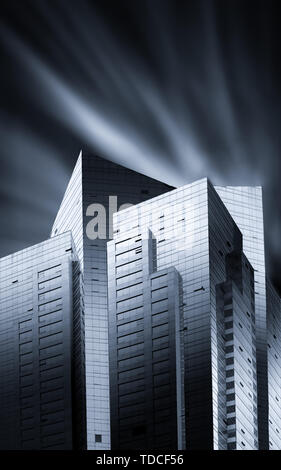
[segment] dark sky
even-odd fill
[[[280,119],[281,115],[280,78],[280,1],[222,0],[167,1],[163,0],[93,1],[75,0],[1,0],[0,31],[1,62],[0,151],[0,257],[46,238],[80,149],[86,148],[175,186],[181,185],[207,175],[214,184],[262,185],[264,189],[265,227],[268,266],[276,287],[281,291],[280,267],[281,213],[280,187],[281,163]]]

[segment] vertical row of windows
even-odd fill
[[[64,444],[64,428],[65,424],[64,395],[64,371],[63,338],[62,303],[61,266],[59,265],[40,273],[39,279],[44,278],[43,288],[45,288],[44,292],[38,295],[39,305],[38,309],[39,313],[38,339],[39,343],[39,373],[40,395],[40,433],[41,447],[46,448],[60,446]],[[38,284],[38,290],[42,291],[42,282]]]
[[[34,368],[33,357],[33,331],[32,318],[30,317],[19,322],[18,345],[19,343],[19,386],[20,408],[20,431],[21,447],[24,449],[32,448],[35,436],[34,421],[33,389],[34,385],[34,377],[33,372]]]
[[[30,317],[19,322],[19,366],[20,420],[21,442],[22,448],[35,448],[34,441],[40,439],[40,448],[55,448],[64,444],[64,424],[65,419],[64,388],[63,332],[62,307],[61,264],[52,267],[39,272],[37,285],[38,293],[38,326],[35,318]],[[35,412],[37,417],[40,412],[40,431],[35,423]],[[39,361],[39,369],[37,369],[37,360],[34,364],[35,356]],[[33,328],[39,328],[36,332]],[[38,353],[36,350],[39,346]],[[36,403],[36,411],[34,407]]]

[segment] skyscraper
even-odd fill
[[[269,444],[268,429],[268,409],[269,405],[268,398],[268,385],[269,381],[268,372],[268,352],[267,329],[266,284],[265,258],[264,239],[264,225],[263,212],[262,187],[248,187],[216,186],[215,188],[224,203],[241,231],[243,236],[243,251],[248,258],[254,269],[255,287],[256,334],[257,346],[257,366],[259,422],[259,445],[260,449],[268,449]]]
[[[262,196],[261,188],[215,187],[205,178],[177,189],[98,157],[80,153],[54,223],[50,239],[0,260],[0,419],[0,449],[110,449],[110,430],[113,448],[165,449],[281,449],[281,396],[280,392],[281,362],[281,301],[265,274]]]
[[[281,300],[268,278],[267,277],[266,282],[267,321],[267,347],[268,353],[267,357],[268,369],[268,432],[269,450],[281,450],[281,372],[280,374],[281,366]]]
[[[108,352],[107,278],[106,242],[112,237],[112,214],[128,204],[135,204],[171,190],[170,186],[104,159],[81,152],[78,159],[61,204],[52,228],[51,237],[71,229],[84,279],[85,331],[86,389],[87,429],[87,441],[88,449],[110,449],[109,385]]]
[[[0,368],[1,372],[0,391],[0,448],[5,450],[36,449],[80,449],[86,446],[85,422],[84,337],[84,328],[81,274],[70,231],[39,244],[0,259]]]
[[[218,342],[220,342],[219,355],[219,365],[218,396],[220,419],[219,448],[231,450],[258,449],[258,421],[257,398],[256,349],[256,336],[254,298],[254,273],[245,256],[240,252],[234,252],[226,256],[227,277],[225,282],[217,285],[217,312]]]
[[[213,187],[206,178],[134,206],[114,215],[114,242],[116,247],[137,237],[149,229],[154,235],[157,241],[157,271],[174,267],[182,278],[182,312],[184,324],[184,370],[186,445],[187,449],[198,449],[257,448],[257,409],[255,328],[253,280],[253,272],[250,264],[242,253],[242,237],[240,231]],[[109,286],[117,291],[117,270],[123,268],[125,274],[130,262],[129,253],[123,264],[128,266],[119,266],[117,253],[109,258]],[[128,277],[123,287],[133,293],[137,283],[134,277],[134,271],[130,271],[133,277]],[[121,414],[112,416],[112,429],[121,428],[114,420],[121,420]],[[118,301],[113,299],[111,315],[118,315]],[[246,416],[247,406],[252,407],[251,417]],[[117,331],[112,330],[113,342]],[[134,298],[131,305],[134,309]]]
[[[109,289],[108,288],[110,383],[111,411],[111,432],[113,449],[185,449],[184,371],[183,342],[183,330],[181,282],[178,272],[172,267],[157,271],[156,241],[150,231],[144,233],[140,233],[135,237],[115,242],[108,242],[108,253]]]

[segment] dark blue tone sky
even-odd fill
[[[207,175],[214,184],[263,185],[266,221],[266,242],[269,267],[276,286],[281,290],[280,272],[281,206],[280,197],[281,153],[280,130],[280,1],[222,0],[167,1],[163,0],[94,1],[74,0],[11,0],[1,2],[0,29],[1,64],[0,151],[1,164],[0,179],[1,204],[0,211],[0,257],[46,238],[80,149],[87,147],[98,153],[172,185],[180,185]]]

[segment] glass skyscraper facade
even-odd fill
[[[111,432],[113,449],[185,449],[185,432],[183,330],[181,283],[179,273],[172,267],[157,271],[156,241],[150,231],[121,241],[113,241],[108,243],[108,269],[110,273],[108,294],[109,326],[110,387],[111,407]]]
[[[87,449],[110,449],[109,385],[108,348],[107,278],[107,259],[106,246],[107,242],[112,236],[112,217],[114,212],[128,204],[135,204],[170,190],[170,186],[101,158],[81,152],[70,180],[52,228],[51,236],[71,230],[84,278],[85,339],[86,393],[87,427]]]
[[[254,296],[254,273],[245,256],[238,251],[226,256],[227,270],[227,280],[223,283],[217,285],[217,320],[219,351],[219,370],[218,393],[220,420],[219,448],[231,450],[258,449],[258,421],[257,398],[256,349],[256,338]]]
[[[281,300],[271,283],[267,278],[266,283],[267,319],[267,324],[268,374],[268,429],[269,450],[281,450],[281,375],[280,371],[281,365]]]
[[[84,328],[82,292],[83,287],[78,260],[70,231],[52,239],[0,259],[0,368],[1,372],[0,391],[0,448],[6,450],[43,449],[82,449],[85,445],[85,423]]]
[[[253,276],[245,276],[246,264],[251,272],[251,266],[242,253],[242,234],[212,185],[206,178],[198,181],[127,209],[114,215],[114,239],[116,246],[128,238],[132,239],[148,229],[153,233],[157,242],[157,270],[175,267],[182,279],[182,312],[184,324],[184,370],[186,441],[186,449],[206,449],[237,448],[244,447],[250,449],[257,449],[256,367],[255,330]],[[222,320],[225,308],[221,306],[221,318],[218,322],[217,306],[219,299],[222,303],[225,295],[230,295],[233,315],[228,322]],[[243,394],[246,394],[253,410],[249,421],[243,414]],[[115,261],[111,255],[108,275],[110,286],[118,268],[116,254]],[[238,359],[241,352],[252,362],[246,370]],[[221,383],[225,390],[224,406],[222,406]],[[137,283],[133,278],[128,284],[131,289]],[[229,290],[228,294],[218,293],[218,288]],[[235,380],[231,379],[233,364],[237,364],[234,372]],[[237,327],[239,323],[246,329],[241,333]],[[114,306],[111,315],[117,314],[117,305]],[[236,432],[236,422],[243,428]],[[226,323],[233,323],[230,329],[226,329]],[[226,401],[226,395],[231,395],[231,400]],[[243,348],[249,339],[249,347]],[[240,431],[244,437],[240,441]],[[222,286],[228,280],[229,284]],[[230,355],[226,357],[226,350]],[[235,426],[231,426],[232,420]]]
[[[259,424],[259,445],[261,449],[267,449],[269,445],[268,434],[268,409],[269,405],[268,398],[268,356],[267,333],[266,283],[265,261],[264,238],[264,225],[263,212],[262,187],[249,187],[215,186],[216,190],[243,234],[243,251],[248,258],[254,269],[255,285],[256,338],[257,342],[257,368],[258,390]]]
[[[0,259],[0,449],[7,449],[230,449],[281,449],[281,309],[280,298],[266,276],[265,264],[262,192],[261,187],[214,187],[207,177],[177,189],[99,157],[80,153],[53,225],[50,239],[34,246]]]

